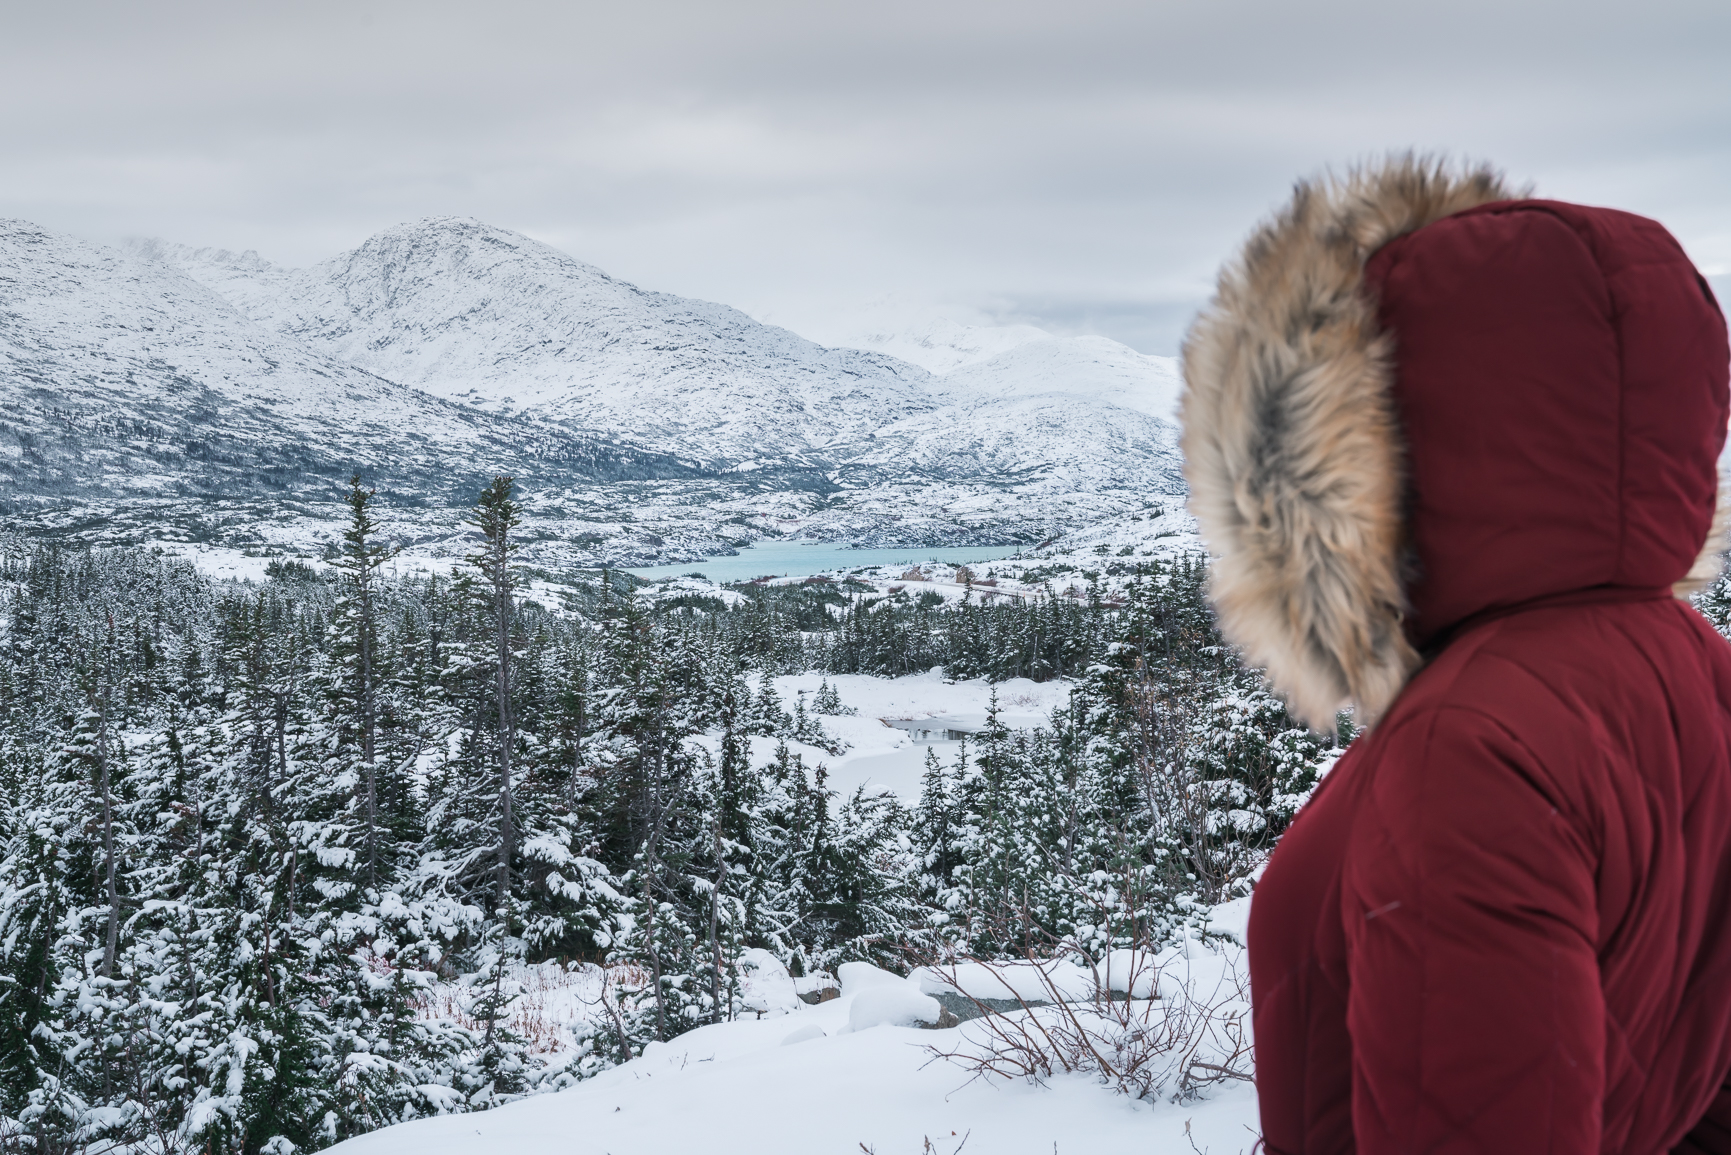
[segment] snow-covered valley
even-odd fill
[[[40,737],[79,713],[71,662],[120,630],[153,640],[121,661],[151,663],[126,722],[92,740],[135,796],[180,799],[127,817],[139,861],[168,862],[183,819],[215,856],[215,822],[263,823],[246,844],[276,855],[183,879],[116,883],[146,914],[115,929],[121,981],[57,960],[55,1020],[73,1041],[102,1015],[151,1016],[137,994],[161,987],[163,1022],[191,1033],[138,1086],[84,1094],[42,1073],[46,1112],[0,1115],[0,1127],[62,1127],[134,1155],[151,1127],[167,1152],[223,1138],[283,1155],[348,1137],[352,1151],[544,1150],[822,1152],[1248,1150],[1254,1141],[1237,904],[1147,907],[1171,935],[1086,927],[1114,888],[1099,869],[1064,882],[1069,959],[1134,940],[1166,978],[1093,988],[1069,971],[1055,1003],[1010,1009],[967,960],[986,907],[958,912],[955,867],[924,867],[917,833],[981,781],[979,744],[1022,751],[1055,774],[1060,712],[1101,690],[1078,688],[1136,597],[1193,597],[1195,540],[1176,449],[1176,366],[1100,338],[934,323],[830,349],[721,305],[644,291],[529,238],[464,218],[399,225],[310,270],[153,241],[111,250],[20,222],[0,222],[0,558],[14,603],[62,604],[61,566],[99,574],[113,592],[0,619],[16,742],[63,771],[62,739]],[[525,703],[522,760],[504,789],[522,800],[510,887],[554,904],[527,922],[495,917],[483,841],[494,738],[467,655],[486,653],[468,586],[474,495],[497,473],[516,478],[516,602],[535,639],[497,684]],[[347,480],[377,486],[369,526],[391,608],[380,766],[359,765],[344,647]],[[635,775],[678,798],[671,821],[686,824],[722,796],[716,773],[750,784],[749,829],[724,846],[719,820],[687,848],[727,866],[748,842],[763,852],[719,883],[697,866],[632,865],[645,813]],[[846,557],[745,582],[703,578],[703,560],[759,543],[894,546],[908,555],[891,566]],[[1147,1061],[1136,1078],[1018,1051],[1017,1033],[1063,1026]],[[827,665],[821,650],[869,612],[901,636],[875,664]],[[374,886],[374,817],[358,818],[359,782],[377,770],[394,827]],[[608,713],[654,683],[670,746]],[[7,843],[0,913],[19,927],[30,848]],[[192,703],[200,770],[157,781],[182,746],[175,700]],[[30,806],[79,810],[90,798],[74,791],[6,810],[18,832]],[[635,583],[595,571],[675,564],[680,576]],[[666,933],[683,934],[681,973],[655,977]],[[938,545],[993,547],[965,566],[920,553]],[[664,929],[709,902],[710,938]],[[326,1107],[261,1107],[292,1082]],[[306,1019],[272,1035],[280,985]],[[960,622],[991,623],[962,670]],[[282,1070],[290,1036],[314,1047],[304,1069]],[[977,996],[993,1013],[955,1024],[955,1008]],[[57,826],[75,841],[96,828],[87,814]],[[961,962],[947,988],[919,965]],[[670,990],[681,1022],[650,1024]],[[34,551],[34,538],[111,550]],[[684,889],[658,905],[645,878]],[[95,914],[54,948],[73,951]],[[257,727],[277,717],[276,755]]]

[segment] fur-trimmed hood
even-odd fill
[[[1713,575],[1723,533],[1712,532],[1716,462],[1726,431],[1725,319],[1675,241],[1655,223],[1625,214],[1526,199],[1494,173],[1408,157],[1298,186],[1289,205],[1255,231],[1184,340],[1183,443],[1193,511],[1215,560],[1209,587],[1224,630],[1312,727],[1331,730],[1336,712],[1350,702],[1368,725],[1392,703],[1430,645],[1473,616],[1585,589],[1693,588]]]

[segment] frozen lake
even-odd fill
[[[950,564],[972,564],[1010,557],[1018,551],[1016,546],[867,548],[863,549],[834,544],[799,542],[768,542],[749,547],[732,556],[717,556],[693,562],[627,570],[636,577],[652,580],[679,576],[693,572],[702,573],[708,580],[720,583],[744,581],[763,576],[799,576],[838,571],[867,566],[913,564],[934,561]]]
[[[942,765],[953,765],[961,743],[953,741],[921,742],[891,724],[894,720],[943,719],[982,727],[995,688],[1002,721],[1013,730],[1049,726],[1051,712],[1066,705],[1072,685],[1064,681],[1035,682],[1017,678],[994,685],[983,680],[949,681],[936,671],[893,679],[866,675],[823,675],[815,672],[775,677],[774,686],[785,707],[791,709],[803,690],[809,703],[825,680],[835,689],[843,704],[859,712],[848,716],[819,716],[825,730],[848,746],[841,756],[811,746],[789,741],[789,749],[803,757],[810,768],[822,762],[829,770],[829,785],[845,797],[859,786],[889,788],[911,806],[919,800],[927,750],[935,750]],[[753,765],[764,766],[775,756],[776,739],[755,736],[750,740]],[[719,734],[713,733],[692,740],[718,755]]]

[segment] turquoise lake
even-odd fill
[[[800,576],[841,571],[864,566],[915,564],[934,560],[948,564],[973,564],[1014,556],[1017,546],[950,547],[854,548],[843,545],[801,542],[787,543],[768,542],[749,547],[732,556],[718,556],[696,561],[626,571],[640,578],[655,580],[696,572],[717,583],[739,582],[763,576]]]

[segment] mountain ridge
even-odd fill
[[[538,241],[469,218],[435,217],[386,229],[345,253],[303,271],[264,266],[243,277],[239,259],[224,265],[211,258],[188,264],[187,273],[229,286],[252,318],[317,351],[401,383],[485,410],[571,421],[724,466],[756,457],[810,454],[897,417],[931,408],[924,370],[873,352],[827,349],[785,329],[761,324],[728,306],[639,289]]]
[[[454,541],[453,513],[492,472],[512,473],[534,494],[539,550],[553,563],[648,564],[795,530],[808,538],[897,545],[1042,537],[1183,488],[1169,406],[1173,366],[1101,338],[1054,337],[1036,330],[984,336],[960,326],[959,366],[940,376],[876,351],[827,348],[726,306],[640,289],[534,240],[466,218],[435,218],[387,229],[348,252],[304,270],[285,269],[249,253],[139,241],[117,252],[23,222],[0,222],[0,475],[12,481],[10,509],[43,531],[108,541],[160,532],[295,545],[330,540],[333,496],[353,470],[398,496],[409,540]]]

